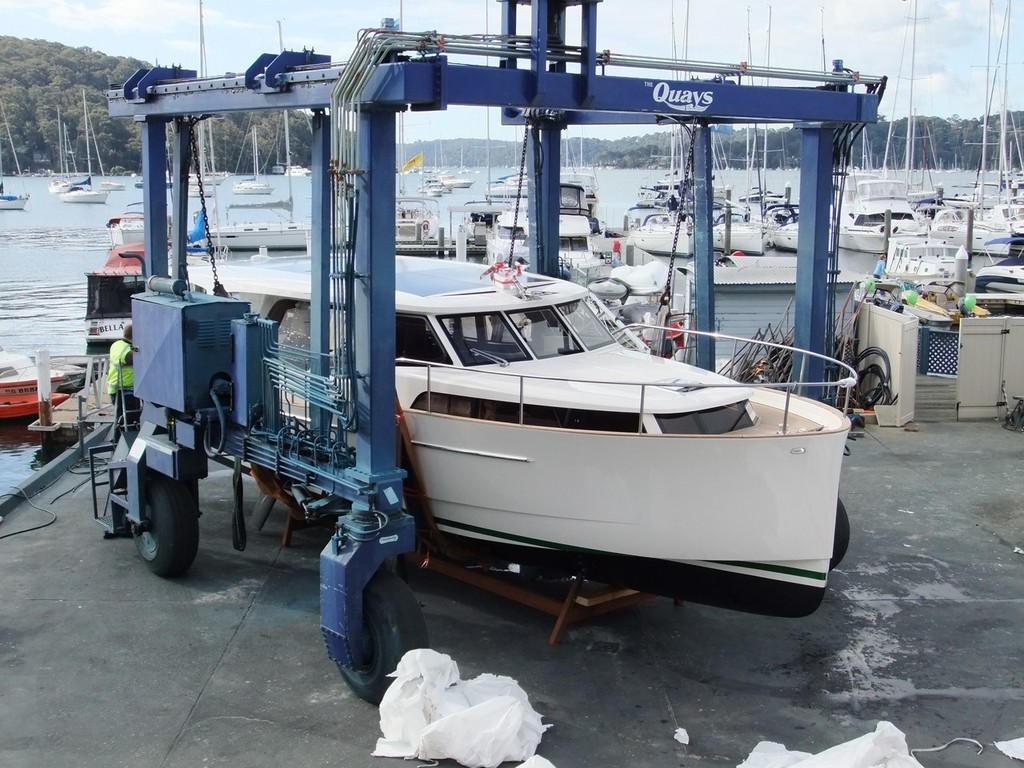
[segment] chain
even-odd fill
[[[211,225],[207,210],[203,176],[201,166],[201,157],[197,148],[196,133],[195,128],[203,118],[190,118],[189,123],[189,129],[190,133],[189,140],[193,166],[195,170],[201,210],[201,215],[203,219],[206,238],[207,254],[210,262],[213,281],[213,291],[215,296],[227,297],[228,293],[219,280],[215,254],[212,237]],[[187,195],[187,184],[185,192]]]
[[[517,191],[514,209],[514,214],[510,239],[510,246],[508,260],[508,265],[511,269],[514,263],[514,259],[515,237],[518,226],[520,203],[522,195],[522,189],[525,172],[528,142],[528,138],[530,133],[530,124],[525,124],[524,129],[523,142],[517,184]]]
[[[676,218],[669,260],[669,272],[665,288],[659,300],[660,305],[666,308],[671,305],[671,297],[675,271],[675,262],[680,231],[684,218],[686,223],[687,242],[692,242],[694,220],[692,208],[694,197],[693,193],[694,151],[693,132],[689,131],[689,146],[684,167],[683,177],[678,189],[680,200],[676,213]]]

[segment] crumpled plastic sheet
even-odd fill
[[[787,750],[784,745],[773,742],[759,742],[744,762],[738,768],[922,768],[920,762],[910,754],[904,733],[889,722],[880,721],[873,732],[832,747],[816,754]]]
[[[1019,760],[1024,760],[1024,738],[1018,738],[1007,741],[999,741],[995,742],[995,746],[1003,753],[1012,758]]]
[[[429,649],[417,649],[405,653],[392,675],[395,679],[384,694],[380,706],[380,723],[382,735],[373,751],[373,756],[415,758],[426,760],[452,759],[469,768],[494,768],[504,761],[524,761],[525,768],[554,768],[544,759],[530,763],[545,731],[550,726],[542,724],[540,715],[530,706],[527,695],[513,678],[485,673],[469,681],[461,681],[456,663],[448,656]]]

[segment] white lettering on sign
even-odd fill
[[[683,112],[702,112],[707,110],[713,102],[714,94],[710,91],[703,91],[680,88],[673,88],[666,82],[662,81],[653,86],[652,98],[655,102],[666,106],[673,110]]]

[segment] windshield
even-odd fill
[[[513,324],[517,327],[533,353],[539,359],[582,352],[583,349],[567,328],[560,320],[553,307],[542,307],[526,311],[509,313]]]
[[[439,317],[439,321],[464,366],[471,366],[496,363],[500,364],[531,359],[526,351],[522,348],[506,318],[500,313],[485,313],[481,314]]]
[[[574,332],[587,349],[594,349],[615,343],[607,325],[585,301],[572,301],[558,306],[559,310]]]

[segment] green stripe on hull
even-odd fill
[[[572,546],[496,531],[482,527],[441,518],[437,518],[438,525],[483,535],[511,543],[522,544],[567,552],[576,552],[606,555],[621,555],[621,553],[611,553],[606,551]],[[770,563],[743,561],[712,561],[680,561],[697,563],[702,562],[711,564],[742,568],[769,573],[824,582],[828,579],[826,573]]]

